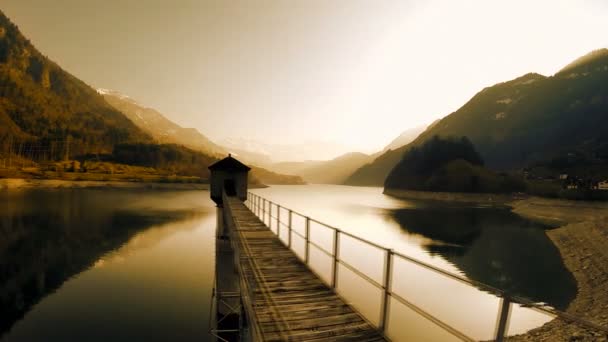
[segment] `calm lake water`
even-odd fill
[[[157,192],[130,192],[119,190],[49,190],[0,193],[0,341],[96,340],[101,341],[165,340],[209,341],[209,315],[215,263],[214,259],[216,211],[207,191]],[[575,281],[562,263],[558,252],[544,233],[545,227],[522,219],[505,209],[468,206],[447,206],[424,202],[400,200],[383,195],[380,188],[363,188],[321,185],[277,186],[253,191],[282,205],[402,253],[467,277],[558,308],[564,308],[576,293]],[[405,280],[394,283],[395,290],[409,294],[416,305],[438,313],[442,320],[478,338],[492,336],[499,299],[471,286],[439,278],[434,274],[395,262],[395,272]],[[373,321],[376,293],[355,277],[341,269],[338,286],[348,299]],[[381,273],[382,259],[363,246],[353,245],[342,250],[359,267],[373,276]],[[511,318],[511,333],[521,332],[545,322],[548,318],[516,310]],[[398,306],[391,306],[395,320],[415,324]],[[323,265],[322,257],[311,254],[313,264]]]
[[[209,312],[214,271],[215,208],[207,192],[129,192],[118,190],[52,190],[0,195],[0,334],[1,341],[208,341]]]

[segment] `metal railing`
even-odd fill
[[[396,261],[403,261],[431,271],[444,277],[477,288],[494,295],[500,299],[497,311],[493,337],[495,341],[504,341],[507,335],[507,329],[513,305],[518,304],[527,309],[532,309],[556,318],[608,336],[608,329],[591,322],[520,297],[510,295],[499,289],[449,272],[375,243],[316,220],[273,202],[249,191],[246,204],[251,211],[278,236],[281,241],[297,255],[309,268],[313,272],[339,295],[337,287],[339,266],[343,267],[356,275],[372,286],[380,290],[381,294],[379,318],[376,325],[380,332],[388,337],[390,305],[392,299],[405,306],[411,311],[430,322],[435,326],[443,330],[456,339],[464,341],[474,341],[475,339],[442,320],[393,291],[394,277],[394,265]],[[380,250],[384,257],[380,282],[348,262],[342,257],[341,248],[341,237],[346,237],[370,247]],[[331,258],[331,269],[329,279],[325,279],[311,266],[311,246]],[[311,241],[311,223],[328,229],[332,232],[331,248],[326,248],[318,241]],[[293,237],[298,237],[304,241],[304,248],[303,255],[298,254],[293,245]],[[304,220],[304,229],[303,233],[293,228],[293,219],[296,215]],[[283,239],[282,228],[287,230],[287,237]],[[282,218],[281,211],[286,212],[286,217]]]

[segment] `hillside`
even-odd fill
[[[596,51],[575,61],[552,77],[530,74],[483,89],[457,111],[445,117],[433,127],[420,135],[414,142],[397,150],[387,152],[368,165],[358,170],[347,180],[347,184],[360,185],[382,185],[384,178],[399,161],[404,152],[412,146],[418,146],[434,136],[468,136],[490,168],[502,170],[514,170],[569,155],[578,155],[596,165],[605,165],[608,161],[608,79],[608,49]]]
[[[183,145],[197,151],[210,155],[224,155],[228,153],[225,150],[211,141],[197,130],[193,128],[184,128],[169,120],[161,113],[154,109],[141,105],[129,97],[114,91],[103,89],[98,89],[98,91],[110,105],[126,115],[136,126],[150,135],[157,143],[174,144]]]
[[[385,181],[385,189],[401,189],[406,190],[450,192],[473,192],[478,193],[489,192],[494,193],[520,191],[525,190],[524,182],[508,176],[497,174],[485,168],[483,160],[472,144],[466,137],[458,138],[441,138],[435,136],[421,145],[410,148],[404,155],[402,159],[391,171]]]
[[[65,71],[38,51],[20,32],[17,27],[0,11],[0,155],[17,154],[29,159],[42,160],[54,160],[73,157],[79,155],[111,152],[115,144],[131,142],[151,142],[151,138],[139,129],[121,113],[109,105],[96,91]]]
[[[274,164],[272,168],[283,173],[299,175],[307,182],[321,184],[342,184],[350,174],[363,165],[371,160],[371,156],[362,153],[352,152],[327,161],[286,162]]]

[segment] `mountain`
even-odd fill
[[[19,154],[24,157],[37,160],[55,160],[80,155],[102,153],[110,153],[115,145],[121,143],[152,142],[151,138],[137,127],[121,113],[112,107],[93,89],[64,70],[39,52],[20,32],[17,27],[0,11],[0,154]]]
[[[428,126],[424,125],[408,129],[403,132],[396,138],[387,145],[382,151],[383,152],[390,150],[394,150],[406,145],[415,140]],[[431,126],[435,123],[440,120],[436,120]]]
[[[185,146],[212,156],[224,155],[228,153],[222,147],[218,146],[197,130],[193,128],[184,128],[169,120],[161,113],[154,109],[141,105],[134,100],[127,96],[115,91],[104,89],[97,90],[111,106],[123,113],[138,127],[151,136],[157,143],[177,144]]]
[[[393,150],[391,149],[377,155],[373,155],[377,158],[355,170],[351,175],[346,178],[344,184],[348,185],[363,186],[382,186],[389,173],[393,168],[401,159],[408,145],[406,145]],[[431,129],[438,121],[433,122],[426,130]]]
[[[306,182],[322,184],[342,184],[346,179],[350,175],[357,169],[371,160],[370,156],[362,153],[355,152],[348,153],[328,161],[287,162],[274,164],[272,168],[280,172],[298,175],[302,177]]]
[[[149,172],[162,176],[193,176],[205,181],[210,175],[206,167],[216,161],[219,154],[225,154],[224,150],[195,130],[180,127],[156,111],[142,106],[126,96],[110,91],[97,91],[70,74],[41,54],[6,16],[0,11],[0,159],[15,159],[39,162],[53,162],[78,159],[85,166],[79,169],[78,178],[85,179],[98,171],[90,168],[91,163],[103,165],[100,172],[113,175],[115,170],[126,170],[128,165],[150,168]],[[299,177],[282,175],[266,170],[253,167],[252,180],[266,183],[299,184],[304,183]],[[132,174],[132,179],[142,175]],[[38,170],[36,176],[43,176]],[[55,171],[56,165],[50,167]]]
[[[608,50],[602,48],[578,59],[550,77],[532,73],[483,89],[457,111],[445,117],[433,127],[428,129],[409,145],[385,153],[370,164],[358,170],[345,183],[356,185],[382,185],[385,177],[410,147],[420,145],[434,136],[465,136],[469,138],[491,169],[512,170],[570,156],[574,156],[591,166],[608,164]]]
[[[214,143],[194,128],[184,128],[171,121],[158,111],[140,104],[128,96],[115,91],[104,89],[98,89],[109,104],[126,115],[136,125],[151,136],[157,143],[163,146],[170,144],[180,145],[187,148],[175,147],[176,155],[180,156],[180,160],[196,160],[203,167],[215,162],[215,158],[220,158],[229,153]],[[251,182],[255,184],[259,183],[268,184],[305,184],[299,176],[281,174],[253,165],[250,159],[240,158],[246,163],[251,165]],[[147,155],[148,150],[153,149],[155,155],[159,147],[152,145],[145,149],[138,148],[136,153],[131,153],[133,147],[128,151],[126,161],[136,162],[144,166],[154,166],[154,164],[139,161],[142,157]],[[122,144],[118,153],[118,157],[124,155],[125,148]],[[200,154],[213,157],[205,159],[200,159]],[[189,150],[200,152],[199,154],[190,152]],[[206,172],[200,176],[209,176]],[[189,171],[193,171],[191,166]]]

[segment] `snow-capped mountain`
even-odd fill
[[[126,115],[133,123],[150,135],[159,143],[173,143],[182,145],[205,153],[213,156],[226,154],[225,150],[214,143],[194,128],[184,128],[166,118],[163,114],[154,109],[143,106],[128,96],[116,91],[105,89],[97,89],[98,93],[102,95],[109,104]]]

